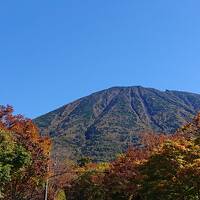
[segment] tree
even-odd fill
[[[111,162],[110,166],[104,180],[104,183],[107,196],[107,199],[139,199],[138,191],[140,187],[138,183],[141,177],[139,169],[139,166],[151,156],[153,148],[158,148],[163,142],[170,137],[164,135],[152,133],[142,133],[138,136],[140,140],[140,145],[137,147],[130,147],[128,151],[118,157],[115,161]]]
[[[24,170],[18,176],[14,176],[6,185],[4,193],[5,199],[10,200],[32,200],[41,198],[43,187],[44,182],[48,174],[49,157],[49,153],[51,145],[50,140],[46,137],[41,137],[37,128],[30,119],[27,119],[20,115],[13,115],[13,108],[10,106],[4,107],[6,106],[0,106],[0,129],[6,132],[10,132],[15,142],[29,153],[31,157],[31,164],[26,166]]]
[[[69,188],[74,180],[77,178],[76,172],[77,166],[72,161],[68,160],[64,161],[66,162],[60,162],[52,161],[50,167],[51,174],[49,177],[49,189],[48,200],[54,200],[56,197],[56,199],[59,197],[64,196],[63,193],[65,188]]]
[[[105,189],[103,183],[106,170],[110,167],[108,163],[97,163],[99,164],[93,163],[89,163],[85,165],[85,166],[77,168],[77,177],[71,184],[71,186],[65,188],[66,195],[67,199],[72,200],[94,200],[92,199],[98,200],[102,200],[106,199]]]
[[[0,196],[3,197],[3,193],[7,184],[15,178],[19,176],[25,169],[25,168],[31,164],[31,156],[29,152],[25,150],[22,146],[16,143],[13,138],[11,133],[7,131],[7,132],[1,130],[0,133]]]
[[[142,176],[141,183],[140,195],[142,196],[142,199],[155,200],[163,200],[161,199],[170,200],[172,199],[183,200],[200,199],[200,187],[200,146],[195,144],[194,140],[187,140],[184,138],[179,138],[167,142],[163,144],[160,148],[154,151],[152,155],[140,168],[140,172]]]
[[[143,162],[147,160],[150,156],[153,149],[157,147],[165,141],[168,137],[162,135],[148,134],[142,133],[143,137],[140,137],[141,146],[137,147],[132,147],[124,154],[119,155],[116,160],[109,163],[92,163],[87,159],[82,159],[78,162],[79,166],[77,169],[77,178],[72,181],[71,187],[66,187],[65,190],[69,199],[74,200],[80,199],[83,200],[91,200],[95,199],[101,200],[105,199],[109,200],[116,199],[123,200],[140,199],[138,192],[140,188],[139,181],[141,177],[140,173],[139,168]]]
[[[115,161],[111,163],[107,173],[104,179],[104,187],[106,191],[106,199],[112,200],[113,199],[119,200],[136,199],[138,195],[138,186],[137,181],[140,175],[139,174],[138,167],[146,156],[145,152],[143,150],[139,149],[131,149],[126,153],[119,156]]]

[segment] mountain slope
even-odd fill
[[[200,95],[191,93],[174,91],[168,91],[163,92],[155,89],[136,86],[138,87],[115,87],[95,93],[66,105],[56,110],[46,114],[34,120],[41,130],[41,133],[50,135],[53,139],[54,143],[53,151],[56,155],[63,159],[68,157],[74,159],[84,156],[89,156],[98,161],[112,159],[116,154],[124,151],[130,143],[137,143],[137,133],[145,131],[150,131],[168,133],[172,133],[183,124],[191,120],[198,111],[200,111]]]

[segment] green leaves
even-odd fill
[[[19,175],[20,171],[24,169],[24,167],[25,167],[31,164],[31,156],[29,152],[27,151],[21,146],[15,142],[13,138],[11,133],[8,131],[2,131],[4,130],[0,131],[0,192],[1,196],[4,190],[7,183],[11,181],[17,176]]]
[[[3,186],[1,185],[5,185],[3,184],[11,180],[11,165],[2,163],[0,163],[0,177],[1,187]],[[1,191],[2,189],[3,188],[0,188]]]
[[[39,133],[37,128],[30,119],[27,119],[20,115],[13,115],[13,109],[9,106],[5,107],[0,105],[0,189],[1,193],[4,197],[3,198],[7,200],[24,200],[28,199],[31,200],[40,199],[43,191],[43,184],[48,174],[49,155],[51,143],[47,137],[41,137]]]

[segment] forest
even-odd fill
[[[20,115],[14,115],[12,106],[0,106],[0,199],[5,200],[41,200],[47,198],[49,200],[145,200],[200,200],[200,113],[189,123],[180,128],[173,134],[167,135],[168,134],[144,133],[140,134],[140,145],[135,146],[130,145],[127,152],[117,155],[115,159],[109,162],[94,162],[88,157],[83,157],[76,162],[69,160],[64,161],[61,163],[51,157],[51,153],[52,143],[50,138],[40,134],[38,129],[32,121]]]

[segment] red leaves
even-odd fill
[[[176,134],[171,136],[149,133],[151,134],[143,133],[139,135],[141,144],[139,148],[131,148],[124,154],[120,155],[117,159],[110,163],[107,163],[107,168],[102,171],[99,171],[99,164],[88,164],[81,169],[81,173],[73,183],[71,188],[65,190],[69,190],[68,194],[74,194],[68,198],[71,199],[77,199],[83,197],[86,199],[134,199],[184,199],[193,199],[197,197],[200,198],[200,148],[199,143],[200,139],[200,113],[194,120],[194,121],[187,125]],[[100,194],[97,196],[93,195],[95,194]]]
[[[49,153],[51,145],[49,138],[40,136],[38,129],[33,123],[30,119],[25,118],[21,115],[13,115],[13,108],[10,106],[4,107],[6,106],[0,106],[0,128],[5,130],[9,130],[13,135],[15,141],[21,145],[27,150],[31,153],[32,163],[20,176],[18,180],[13,180],[7,187],[7,194],[6,198],[9,199],[11,198],[9,194],[13,192],[10,190],[15,190],[16,196],[19,194],[19,198],[35,199],[35,196],[38,196],[38,186],[44,181],[47,176],[47,167],[49,163]]]

